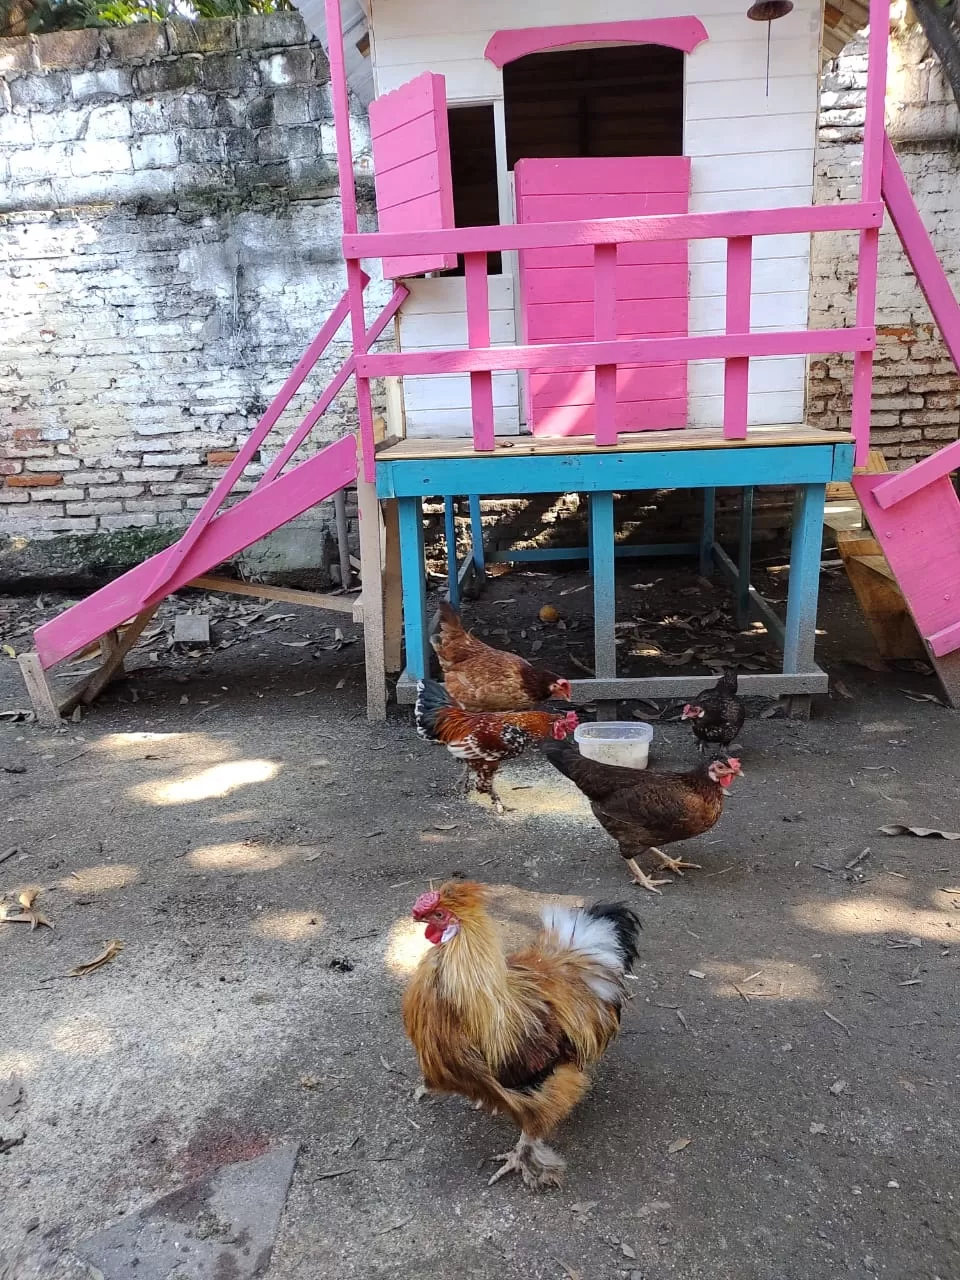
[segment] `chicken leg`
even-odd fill
[[[633,858],[627,858],[627,864],[631,871],[633,882],[656,894],[661,894],[661,890],[656,886],[673,883],[668,879],[653,879],[647,875]]]
[[[532,1190],[544,1190],[550,1187],[559,1187],[566,1163],[561,1156],[540,1139],[532,1139],[522,1133],[514,1150],[491,1158],[503,1162],[500,1169],[491,1176],[487,1185],[492,1185],[509,1172],[519,1172],[526,1186]]]
[[[667,855],[657,848],[651,846],[650,851],[659,861],[660,866],[678,875],[682,876],[683,873],[682,868],[696,869],[701,869],[701,865],[686,861],[679,858],[673,858]]]

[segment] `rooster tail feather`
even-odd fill
[[[586,913],[593,918],[609,922],[613,927],[622,958],[624,972],[631,972],[639,953],[640,935],[642,925],[637,913],[620,901],[615,903],[595,903],[585,908]]]
[[[454,706],[445,687],[434,680],[425,680],[418,683],[418,688],[414,714],[418,736],[425,740],[435,741],[437,732],[437,716],[445,709]]]
[[[629,970],[638,952],[639,918],[623,904],[599,904],[585,908],[549,907],[543,913],[543,926],[559,949],[578,952],[618,977]]]

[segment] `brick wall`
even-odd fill
[[[0,287],[4,316],[0,333],[0,538],[6,561],[28,542],[69,537],[72,555],[84,558],[75,538],[143,530],[146,544],[169,540],[187,523],[343,291],[338,181],[326,58],[295,12],[230,21],[154,24],[104,31],[88,30],[0,42]],[[347,327],[239,487],[249,490],[291,428],[348,352]],[[284,538],[282,559],[317,563],[320,531],[333,520],[328,503],[309,515],[307,531]],[[354,424],[347,392],[315,430],[313,441],[335,439]],[[359,174],[370,172],[365,122],[355,122]]]
[[[941,340],[889,220],[882,231],[878,285],[878,345],[875,364],[872,441],[885,452],[892,469],[901,469],[957,438],[960,425],[960,378]],[[893,30],[887,100],[887,125],[911,189],[956,293],[960,294],[960,150],[957,145],[959,117],[951,93],[918,28]],[[824,71],[815,199],[824,203],[857,196],[866,76],[866,41],[858,38]],[[811,324],[822,327],[853,323],[856,275],[856,235],[816,235],[812,260]],[[809,419],[825,427],[849,422],[851,375],[850,359],[829,357],[811,361],[808,403]]]

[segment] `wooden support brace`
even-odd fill
[[[58,727],[61,722],[60,712],[38,654],[34,651],[19,654],[17,659],[33,709],[39,723],[45,727]]]
[[[401,672],[403,664],[403,607],[398,504],[396,499],[382,502],[385,544],[383,594],[384,602],[384,656],[386,671],[390,673]]]
[[[124,658],[137,642],[142,632],[156,611],[157,606],[153,605],[140,612],[122,632],[119,641],[108,647],[110,652],[103,664],[91,675],[74,687],[61,704],[59,710],[62,715],[67,715],[80,703],[90,705],[123,668]]]
[[[364,639],[368,722],[380,722],[386,719],[387,698],[385,664],[383,580],[380,511],[375,485],[361,475],[357,481],[361,555],[361,576],[363,588]]]

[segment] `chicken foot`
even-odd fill
[[[650,851],[659,861],[661,867],[674,873],[681,876],[683,873],[682,868],[695,869],[701,869],[701,864],[696,864],[691,862],[685,861],[680,858],[673,858],[667,855],[657,848],[651,846]]]
[[[662,891],[656,886],[673,883],[670,879],[653,879],[644,872],[634,858],[627,858],[626,862],[631,871],[633,882],[654,893],[659,895]]]
[[[532,1190],[543,1190],[561,1185],[561,1179],[566,1163],[561,1156],[540,1139],[532,1139],[521,1133],[516,1147],[509,1152],[490,1158],[503,1161],[500,1169],[491,1176],[487,1185],[492,1185],[509,1172],[519,1172],[526,1186]]]
[[[489,796],[494,809],[498,816],[502,816],[506,812],[512,811],[505,806],[496,790],[493,779],[493,774],[485,771],[476,770],[476,789],[479,794],[485,794]]]

